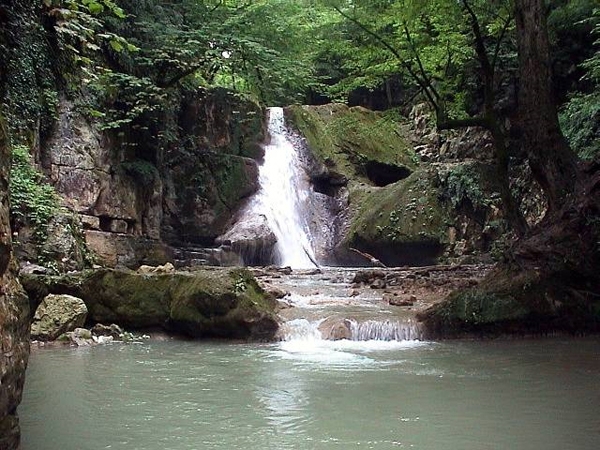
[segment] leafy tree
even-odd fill
[[[572,148],[584,159],[594,159],[600,155],[600,9],[596,9],[593,17],[587,21],[595,21],[594,33],[597,38],[595,42],[595,53],[580,66],[585,70],[583,80],[592,86],[590,92],[575,92],[563,109],[560,116],[561,126]]]
[[[333,5],[334,9],[361,33],[361,38],[348,41],[355,47],[355,57],[351,63],[359,70],[369,67],[366,73],[378,82],[399,72],[410,82],[429,104],[435,113],[438,129],[449,129],[470,126],[483,127],[491,133],[495,146],[497,172],[501,187],[500,193],[508,218],[517,232],[524,233],[526,224],[512,196],[509,185],[508,170],[509,159],[512,152],[503,114],[497,100],[499,91],[504,85],[514,63],[514,44],[511,39],[514,25],[510,1],[489,2],[480,0],[435,0],[424,2],[405,0],[391,2],[380,0],[362,0],[348,4],[340,2]],[[473,99],[479,95],[482,99],[482,105],[473,104]]]

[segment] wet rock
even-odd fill
[[[351,326],[350,320],[343,318],[331,317],[326,319],[320,324],[318,328],[321,333],[323,339],[328,340],[334,340],[351,339],[352,335]]]
[[[416,295],[411,295],[407,297],[405,296],[399,296],[396,294],[385,294],[384,297],[384,301],[387,301],[389,305],[404,307],[409,306],[413,306],[417,299]]]
[[[368,284],[373,282],[377,279],[381,279],[381,280],[385,279],[385,272],[381,270],[364,270],[362,271],[358,271],[353,278],[352,283],[363,283]]]
[[[380,278],[376,278],[370,285],[370,288],[373,289],[385,289],[387,286],[386,281]]]
[[[276,302],[259,287],[255,279],[244,269],[197,269],[192,272],[156,273],[144,274],[126,271],[103,269],[52,277],[28,275],[24,282],[30,295],[34,297],[44,290],[39,289],[40,284],[45,285],[47,291],[61,290],[76,294],[83,299],[88,308],[90,320],[102,323],[116,323],[127,328],[159,328],[193,337],[212,337],[263,340],[272,339],[279,327],[275,316]]]
[[[72,332],[66,333],[71,343],[80,347],[85,346],[93,346],[94,342],[92,334],[90,330],[83,328],[75,328]]]
[[[112,343],[114,340],[113,336],[96,336],[92,335],[92,339],[94,343],[95,344],[102,345]]]
[[[268,225],[265,215],[260,214],[252,215],[241,214],[245,219],[239,221],[228,231],[216,240],[216,244],[223,244],[228,242],[232,250],[239,254],[247,265],[262,265],[269,264],[272,260],[272,253],[277,240],[275,235]]]
[[[31,335],[32,339],[45,340],[53,340],[57,338],[62,334],[73,330],[82,326],[85,322],[88,312],[86,305],[82,299],[70,295],[62,294],[58,295],[48,294],[36,310],[31,327]]]
[[[100,337],[100,336],[107,337],[111,337],[117,340],[124,332],[124,330],[116,324],[106,325],[99,323],[93,326],[91,330],[93,336]]]
[[[40,265],[29,263],[31,262],[25,261],[27,262],[21,263],[19,272],[22,274],[44,274],[48,273],[48,269],[47,268]]]
[[[276,299],[280,299],[285,297],[290,294],[289,293],[289,292],[274,286],[267,286],[265,289],[266,293],[272,297]]]
[[[143,265],[138,268],[137,272],[143,274],[150,274],[154,273],[156,274],[167,273],[171,273],[175,271],[175,268],[172,263],[168,262],[163,265],[155,266]]]

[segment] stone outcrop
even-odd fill
[[[572,287],[577,280],[562,273],[545,274],[540,271],[529,271],[518,268],[514,270],[497,267],[483,281],[472,288],[458,290],[449,295],[444,301],[420,313],[417,318],[423,323],[428,337],[433,339],[469,336],[530,335],[541,335],[561,332],[578,335],[589,333],[597,333],[600,329],[600,302],[593,292],[597,292],[598,284],[597,279],[589,285],[589,291],[582,291]]]
[[[223,89],[171,92],[175,106],[169,117],[161,127],[171,127],[168,132],[173,134],[171,148],[166,149],[157,143],[156,137],[133,132],[127,134],[129,142],[122,142],[123,138],[101,130],[99,124],[84,116],[71,100],[60,99],[56,112],[57,120],[52,130],[34,151],[34,158],[60,196],[62,204],[76,216],[60,215],[50,224],[45,248],[36,248],[32,240],[33,231],[26,226],[18,228],[19,253],[22,260],[37,261],[40,254],[56,262],[60,271],[79,270],[90,260],[81,251],[83,241],[96,256],[96,262],[112,267],[136,267],[142,264],[158,265],[175,259],[177,248],[192,245],[213,247],[215,239],[225,231],[233,215],[258,188],[258,168],[256,160],[262,157],[260,143],[264,138],[264,110],[256,103]],[[71,230],[84,229],[81,236],[74,235]]]
[[[273,252],[277,239],[274,233],[269,227],[265,216],[261,214],[257,214],[252,216],[248,216],[245,220],[239,221],[229,230],[217,239],[217,243],[225,245],[230,245],[232,250],[237,253],[242,257],[244,263],[250,265],[267,265],[271,263],[273,259]]]
[[[11,231],[9,221],[8,186],[8,178],[10,155],[2,116],[0,111],[0,449],[7,450],[17,449],[19,442],[19,427],[16,409],[21,400],[29,351],[29,305],[26,297],[16,277],[16,271],[17,267],[12,255]]]
[[[158,328],[192,337],[212,337],[263,340],[272,339],[278,327],[274,312],[277,303],[260,288],[250,273],[243,269],[228,269],[198,270],[191,272],[159,273],[142,273],[105,269],[101,269],[60,276],[46,276],[30,275],[23,277],[23,283],[34,304],[49,293],[73,295],[83,299],[88,309],[88,322],[115,323],[128,329]]]
[[[303,139],[313,158],[311,177],[316,191],[327,195],[342,205],[332,251],[334,264],[363,265],[383,264],[389,266],[428,265],[443,261],[489,261],[490,254],[501,253],[503,244],[510,242],[511,230],[503,211],[494,163],[493,145],[489,134],[474,128],[444,132],[437,132],[426,107],[416,106],[407,119],[341,105],[289,107],[286,116]],[[532,185],[516,166],[512,172],[512,185],[529,223],[537,223],[544,210],[538,187]]]
[[[70,295],[64,294],[59,295],[49,294],[42,301],[36,310],[31,326],[31,338],[46,341],[47,340],[54,340],[64,333],[72,331],[83,326],[86,320],[88,311],[84,302],[79,298]]]

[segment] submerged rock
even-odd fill
[[[64,333],[72,331],[83,326],[86,320],[88,312],[86,305],[81,299],[73,296],[64,294],[58,295],[49,294],[45,297],[36,311],[34,317],[31,327],[31,338],[47,341],[45,340],[54,340]]]
[[[159,328],[193,337],[213,337],[264,340],[273,338],[278,328],[278,323],[275,315],[276,301],[262,290],[246,269],[210,269],[187,272],[141,274],[129,271],[101,269],[60,276],[40,276],[30,275],[23,278],[23,283],[31,296],[38,296],[46,292],[57,292],[74,294],[82,298],[88,308],[90,320],[103,323],[116,323],[127,328]]]

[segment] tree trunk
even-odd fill
[[[436,337],[468,333],[543,333],[563,330],[573,333],[600,332],[600,208],[600,161],[584,165],[579,163],[564,138],[560,130],[550,82],[550,64],[544,0],[515,0],[520,69],[519,113],[524,147],[529,158],[533,174],[547,195],[549,210],[542,222],[520,239],[506,255],[506,260],[490,273],[478,287],[452,294],[445,302],[435,306],[420,316],[429,334]]]
[[[556,212],[568,201],[577,188],[579,178],[576,158],[561,132],[558,120],[557,110],[551,87],[551,67],[549,53],[549,42],[546,23],[546,10],[544,0],[515,0],[515,8],[519,61],[519,92],[518,101],[520,128],[523,143],[533,175],[540,185],[547,197],[549,214]]]

